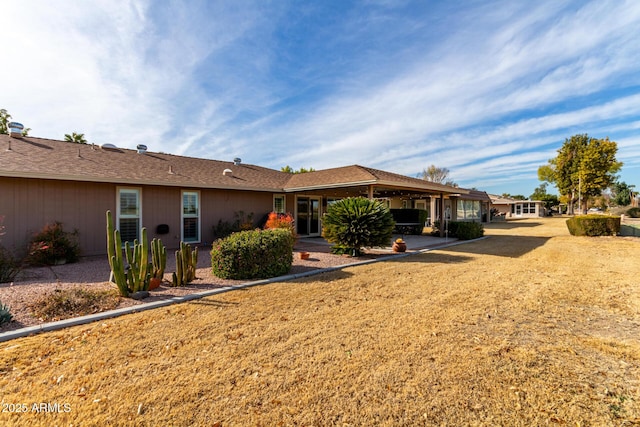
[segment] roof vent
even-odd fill
[[[228,175],[232,175],[232,173],[233,173],[231,169],[224,169],[223,174],[223,175],[227,176]]]
[[[138,154],[142,154],[146,153],[147,149],[147,146],[143,144],[138,144],[136,148],[137,148],[137,150]]]
[[[117,149],[117,147],[113,144],[109,143],[105,143],[100,146],[103,149]]]
[[[24,127],[21,123],[15,122],[8,122],[7,126],[9,130],[9,135],[12,137],[21,137]]]
[[[242,158],[235,157],[233,161],[234,165],[236,165],[240,164],[242,160],[240,159]]]

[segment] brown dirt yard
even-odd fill
[[[413,256],[335,271],[302,279],[239,290],[196,301],[0,343],[0,425],[233,426],[495,425],[640,426],[640,238],[587,238],[569,236],[562,218],[495,223],[487,227],[489,238]]]

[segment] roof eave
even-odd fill
[[[83,177],[68,175],[58,175],[54,176],[37,173],[19,172],[13,173],[9,171],[0,171],[0,177],[36,179],[42,179],[56,181],[69,181],[82,182],[105,183],[117,185],[126,185],[133,186],[140,185],[174,187],[210,189],[268,192],[279,193],[283,192],[283,188],[242,186],[238,185],[210,184],[210,185],[198,183],[157,181],[149,180],[134,180],[123,178],[109,179],[111,178],[87,177]]]

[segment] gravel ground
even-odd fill
[[[45,323],[43,319],[34,317],[29,308],[29,304],[56,290],[79,288],[98,290],[114,289],[115,285],[108,282],[110,270],[106,257],[84,257],[77,263],[55,266],[32,268],[22,271],[14,282],[0,284],[0,302],[8,306],[13,317],[13,321],[0,327],[0,333]],[[125,298],[120,299],[119,308],[191,294],[247,281],[220,279],[212,274],[209,253],[210,248],[202,247],[200,251],[196,280],[184,287],[170,287],[171,272],[175,270],[175,261],[172,255],[168,257],[164,284],[152,292],[150,296],[142,301]],[[317,243],[300,240],[296,246],[291,274],[297,274],[329,267],[349,264],[390,254],[390,250],[373,250],[358,258],[334,255],[329,253],[329,247],[325,242]],[[299,251],[306,251],[310,253],[309,259],[302,260],[299,255]]]

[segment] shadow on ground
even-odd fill
[[[550,237],[524,236],[502,235],[495,235],[486,239],[462,245],[453,246],[442,250],[459,254],[481,254],[505,257],[514,258],[518,258],[546,244]]]

